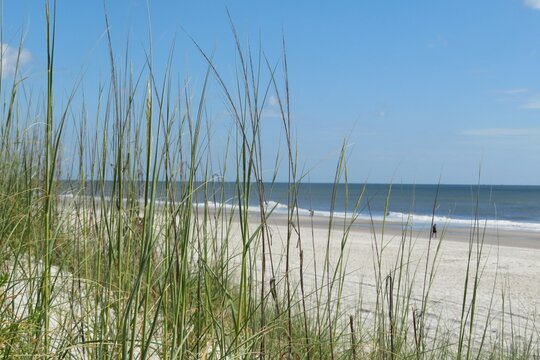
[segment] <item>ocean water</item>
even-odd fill
[[[482,225],[503,229],[526,230],[540,231],[540,186],[496,186],[450,185],[372,184],[356,184],[348,187],[348,196],[344,186],[338,186],[335,210],[339,216],[352,208],[354,202],[364,190],[360,204],[359,211],[360,217],[371,217],[377,220],[381,220],[386,212],[386,218],[391,221],[412,221],[416,226],[429,225],[432,220],[439,224],[460,227],[469,227],[475,219],[482,221]],[[311,184],[300,190],[307,193],[305,200],[313,210],[328,211],[329,195],[331,186],[327,184]],[[345,206],[348,197],[349,207]],[[304,200],[303,196],[299,199]]]
[[[470,227],[476,218],[481,221],[481,226],[510,230],[540,231],[540,186],[474,185],[423,185],[401,184],[361,184],[337,185],[326,183],[302,183],[297,188],[298,209],[301,214],[323,216],[350,217],[355,210],[357,204],[356,214],[361,218],[368,219],[381,220],[386,216],[386,220],[401,222],[409,221],[415,227],[427,227],[434,220],[439,226],[460,227]],[[227,207],[236,207],[238,203],[238,192],[235,183],[218,183],[208,185],[206,192],[199,191],[195,197],[195,202],[200,206],[204,203],[222,203]],[[288,209],[288,195],[290,188],[287,183],[264,183],[264,196],[265,206],[277,213],[286,213]],[[252,190],[249,203],[251,211],[259,211],[259,199],[256,189],[256,184],[252,184]],[[72,192],[76,186],[74,182],[64,182],[62,186],[64,193]],[[165,194],[163,183],[157,183],[157,194]],[[106,183],[105,195],[111,192],[112,184]]]

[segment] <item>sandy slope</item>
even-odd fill
[[[336,220],[329,231],[329,218],[304,216],[293,222],[294,226],[289,227],[285,215],[273,215],[268,219],[271,252],[266,254],[265,284],[267,294],[271,278],[276,279],[278,296],[285,297],[287,233],[290,229],[289,275],[295,299],[300,299],[300,276],[303,275],[308,313],[314,317],[317,311],[325,311],[326,299],[331,298],[330,312],[339,311],[347,320],[349,315],[364,321],[369,333],[377,300],[377,293],[385,308],[388,304],[385,282],[389,274],[394,280],[395,303],[408,298],[411,302],[404,304],[405,331],[412,331],[412,312],[421,310],[423,296],[428,290],[423,281],[433,275],[426,310],[423,314],[427,324],[427,336],[434,336],[436,329],[448,333],[455,342],[459,331],[467,268],[470,263],[469,291],[466,298],[466,311],[469,315],[477,258],[479,262],[479,282],[475,308],[476,340],[480,337],[486,324],[488,340],[494,341],[503,336],[510,336],[510,327],[514,332],[514,336],[532,336],[538,342],[540,326],[540,235],[535,233],[489,230],[472,236],[469,229],[453,229],[445,231],[443,224],[439,224],[440,238],[430,240],[426,230],[402,231],[402,224],[389,224],[383,228],[381,224],[355,223],[344,237],[344,220]],[[53,300],[52,327],[73,322],[76,328],[78,317],[92,317],[83,305],[88,299],[73,286],[80,283],[69,274],[53,268],[57,280]],[[20,278],[9,291],[16,306],[15,316],[21,318],[26,315],[26,302],[36,296],[25,281],[28,275],[13,273],[14,278]],[[231,262],[240,262],[241,242],[239,220],[232,220],[229,242]],[[251,244],[256,279],[260,279],[262,266],[260,239]],[[260,224],[259,214],[251,213],[249,220],[252,235]],[[402,288],[397,294],[400,266],[402,266]],[[482,253],[478,255],[479,239],[483,239]],[[303,252],[303,267],[300,266],[300,248]],[[35,276],[42,274],[39,262]],[[411,296],[403,296],[405,290],[410,290]],[[66,296],[73,290],[76,298]],[[337,285],[342,278],[341,293]],[[331,281],[336,270],[337,281]],[[75,357],[78,349],[72,350]]]

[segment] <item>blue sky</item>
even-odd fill
[[[342,140],[348,137],[348,175],[351,182],[435,183],[441,177],[442,183],[477,183],[480,166],[482,184],[540,184],[540,0],[424,1],[351,1],[329,2],[305,1],[201,1],[196,2],[116,0],[105,2],[115,47],[119,54],[129,45],[134,67],[142,66],[151,28],[154,66],[158,69],[165,64],[171,46],[175,43],[173,76],[198,83],[203,81],[205,65],[187,34],[193,37],[206,52],[213,53],[220,70],[233,74],[236,57],[226,9],[230,12],[242,41],[259,44],[272,61],[280,61],[282,36],[286,38],[293,120],[302,166],[309,171],[310,181],[331,181]],[[86,95],[95,93],[99,84],[107,81],[109,75],[103,1],[58,0],[57,9],[56,88],[63,94],[69,92],[74,81],[82,75],[82,87]],[[24,34],[23,72],[37,85],[43,79],[45,66],[44,3],[34,0],[3,1],[3,54],[11,54]],[[271,153],[280,133],[270,117],[264,144]],[[10,56],[4,56],[4,76],[10,76]],[[221,104],[222,100],[212,97],[211,101]]]

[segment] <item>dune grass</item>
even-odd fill
[[[194,43],[208,69],[198,92],[174,84],[170,65],[160,79],[149,62],[137,73],[117,61],[109,34],[110,79],[99,91],[96,104],[81,102],[97,119],[86,119],[85,109],[75,109],[72,103],[76,89],[60,109],[54,91],[54,9],[47,8],[47,85],[44,105],[19,93],[25,80],[17,70],[14,80],[2,79],[2,99],[8,99],[2,113],[0,163],[0,355],[4,358],[22,357],[111,359],[122,358],[188,358],[395,359],[402,358],[531,359],[539,357],[537,329],[515,334],[511,316],[502,322],[499,340],[488,341],[486,334],[490,324],[475,317],[475,297],[484,264],[482,225],[478,218],[471,230],[468,265],[465,276],[460,324],[457,336],[440,324],[427,326],[431,285],[434,280],[445,234],[429,240],[427,257],[422,268],[413,265],[415,236],[408,221],[404,222],[397,255],[393,256],[390,270],[382,264],[386,254],[385,222],[380,230],[373,222],[373,276],[375,284],[375,307],[367,314],[362,311],[362,294],[355,309],[343,304],[349,236],[361,207],[367,206],[362,196],[349,205],[351,215],[343,221],[329,217],[326,253],[321,264],[303,250],[313,251],[313,218],[301,219],[298,208],[298,184],[307,178],[298,165],[298,149],[295,145],[284,43],[282,61],[276,65],[258,52],[243,49],[234,27],[232,32],[237,48],[237,79],[228,85],[208,55]],[[286,165],[289,189],[283,251],[277,252],[270,222],[273,209],[266,205],[281,163]],[[283,136],[283,159],[277,156],[274,164],[263,164],[262,142],[265,126],[261,118],[270,93],[277,97]],[[212,86],[220,89],[229,114],[231,129],[225,149],[213,149],[212,128],[206,91]],[[69,165],[60,161],[65,125],[69,118],[78,146]],[[335,165],[333,210],[340,184],[348,184],[345,143]],[[233,207],[225,207],[224,178],[233,178],[236,195]],[[411,296],[414,281],[422,283],[422,297],[420,303]],[[260,208],[256,214],[248,210],[254,196]],[[262,172],[270,165],[275,169],[270,181]],[[306,280],[305,268],[314,267],[314,279]],[[502,314],[508,313],[505,299]],[[223,154],[216,164],[216,153]]]

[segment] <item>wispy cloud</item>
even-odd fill
[[[494,100],[498,102],[513,103],[522,104],[529,95],[530,95],[531,91],[526,88],[508,88],[506,89],[496,89],[491,91],[491,93],[494,97]]]
[[[276,96],[272,95],[268,99],[262,112],[262,117],[271,118],[282,118],[282,114],[279,105],[279,100]]]
[[[512,102],[517,104],[520,109],[531,109],[533,110],[540,109],[540,93],[534,91],[526,88],[512,88],[508,89],[504,89],[494,90],[492,92],[495,96],[495,100],[499,102]]]
[[[529,92],[529,89],[523,88],[514,88],[512,89],[508,89],[498,90],[494,91],[498,94],[510,95],[514,95],[523,94]]]
[[[481,129],[475,129],[463,130],[462,135],[474,137],[531,137],[536,137],[540,136],[540,128],[485,128]]]
[[[3,43],[1,45],[1,76],[4,77],[9,76],[13,76],[17,68],[17,61],[19,69],[30,61],[31,57],[30,51],[24,48],[20,49],[17,47],[13,47],[7,44]]]
[[[496,97],[495,101],[502,102],[512,102],[518,104],[519,109],[534,110],[540,110],[540,93],[534,91],[526,88],[511,88],[509,89],[503,89],[495,90],[492,92]]]
[[[274,95],[273,95],[269,97],[268,102],[270,106],[274,107],[278,107],[279,105],[279,99]]]
[[[522,109],[530,109],[535,110],[540,109],[540,96],[539,94],[535,94],[535,95],[531,97],[522,105],[521,106]]]
[[[527,6],[534,9],[540,10],[540,0],[525,0],[524,2],[526,6]]]
[[[358,120],[367,121],[369,121],[375,119],[380,119],[389,116],[389,111],[383,106],[382,106],[378,108],[374,108],[373,110],[360,112],[358,115]]]
[[[267,118],[271,118],[280,119],[282,118],[282,114],[280,111],[271,109],[264,109],[261,114],[262,117]]]
[[[446,37],[442,35],[439,35],[427,43],[427,47],[431,49],[441,47],[446,47],[448,44],[447,38]]]

